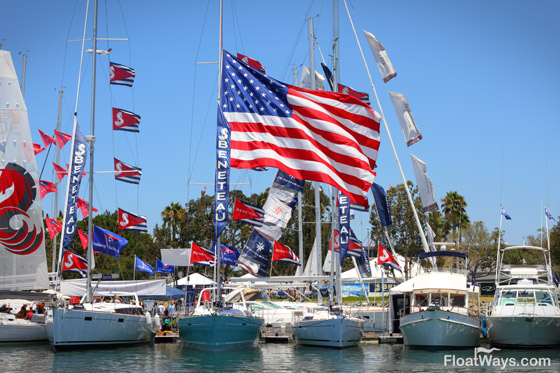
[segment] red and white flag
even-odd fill
[[[62,225],[57,221],[51,218],[46,217],[45,219],[47,227],[47,229],[50,239],[53,240],[56,235],[62,230]]]
[[[135,75],[135,70],[127,66],[112,62],[110,62],[110,84],[117,85],[123,85],[127,86],[132,87],[134,81]]]
[[[139,125],[141,117],[135,113],[125,110],[116,108],[112,108],[112,112],[113,130],[119,130],[131,132],[139,132]]]
[[[197,245],[196,243],[192,242],[191,247],[191,251],[190,264],[196,264],[209,266],[213,265],[215,259],[213,254],[208,250]]]
[[[43,180],[39,180],[39,184],[40,198],[43,199],[43,197],[47,194],[52,192],[56,192],[56,185],[48,181]]]
[[[72,136],[55,130],[54,132],[58,146],[62,149],[67,142],[72,139]]]
[[[68,250],[65,250],[63,256],[62,267],[62,271],[68,271],[80,273],[82,277],[86,277],[87,269],[88,268],[87,264],[87,260],[83,257]]]
[[[377,264],[379,265],[388,266],[396,270],[402,271],[401,267],[389,251],[380,244],[379,243],[378,251]]]
[[[275,241],[274,244],[272,262],[277,261],[290,263],[298,265],[302,265],[294,252],[289,247],[279,243],[278,241]]]
[[[38,130],[46,148],[51,144],[56,144],[56,140],[52,137],[44,133],[41,129]]]
[[[233,211],[232,220],[237,221],[241,221],[248,224],[256,226],[262,226],[264,218],[264,210],[256,206],[251,205],[236,198],[234,203],[234,207]]]
[[[237,58],[249,65],[251,67],[257,70],[259,70],[265,73],[265,69],[263,65],[258,61],[251,58],[243,55],[239,53],[237,53]]]
[[[144,216],[133,214],[119,208],[118,209],[118,230],[127,230],[148,233],[147,218]]]
[[[55,172],[56,175],[59,181],[60,181],[67,175],[68,171],[54,162],[52,162]]]

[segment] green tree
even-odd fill
[[[176,239],[176,235],[178,228],[180,225],[180,221],[184,219],[186,213],[184,208],[180,204],[175,202],[171,202],[171,204],[165,208],[161,214],[163,222],[163,226],[170,228],[171,232],[171,241],[174,241]]]
[[[450,225],[453,236],[453,238],[457,240],[459,246],[461,242],[462,228],[467,226],[470,221],[466,211],[467,204],[463,196],[454,191],[449,191],[442,200],[442,206],[441,208],[445,218]],[[456,233],[458,227],[459,233],[457,237]]]
[[[468,262],[469,264],[468,269],[473,272],[484,271],[490,272],[495,271],[497,246],[493,240],[492,234],[487,229],[482,221],[475,221],[475,222],[467,226],[464,231],[463,251],[467,253],[469,257]]]

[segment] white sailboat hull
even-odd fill
[[[363,325],[361,320],[354,319],[346,317],[336,317],[338,318],[319,319],[305,320],[299,321],[294,324],[294,338],[297,344],[301,345],[340,348],[351,347],[359,344],[363,335]]]
[[[0,314],[0,343],[17,342],[45,342],[48,340],[47,336],[45,323],[34,322],[29,320],[17,319],[14,315]]]
[[[179,334],[185,347],[203,350],[216,350],[250,348],[256,346],[260,333],[260,328],[264,321],[262,318],[232,315],[197,315],[178,318],[177,323],[179,330]]]
[[[490,343],[497,346],[517,346],[522,347],[555,346],[560,345],[560,316],[553,316],[491,316],[487,318]]]
[[[56,308],[47,313],[46,328],[49,341],[56,348],[85,346],[122,345],[138,344],[150,342],[155,334],[151,321],[143,315],[136,315],[89,310]]]
[[[452,312],[440,310],[433,310],[417,312],[402,317],[400,323],[400,329],[402,333],[405,345],[413,347],[453,348],[458,347],[474,347],[479,345],[480,333],[480,321],[478,318]]]

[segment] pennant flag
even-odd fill
[[[370,47],[375,60],[384,82],[386,83],[397,75],[394,69],[385,49],[381,43],[376,39],[374,35],[364,30],[364,33]]]
[[[545,215],[548,219],[552,219],[552,220],[556,221],[556,220],[549,212],[547,207],[545,207]]]
[[[117,258],[119,257],[122,250],[127,244],[128,240],[112,232],[94,225],[92,243],[93,249],[98,252],[107,254]]]
[[[125,182],[133,184],[139,184],[142,173],[141,169],[127,164],[118,160],[118,159],[114,158],[115,175],[115,179]]]
[[[246,64],[254,69],[259,70],[265,73],[265,69],[263,65],[258,61],[243,55],[239,53],[237,53],[237,58]]]
[[[228,123],[225,119],[222,111],[218,109],[217,118],[216,156],[215,186],[214,203],[214,238],[217,240],[227,225],[229,218],[229,190],[230,168],[230,131]]]
[[[300,87],[305,89],[312,90],[311,83],[311,71],[309,67],[303,66],[302,73],[301,71]],[[324,91],[324,83],[325,77],[316,71],[315,72],[315,90]]]
[[[143,261],[137,257],[135,257],[135,270],[146,272],[150,274],[150,275],[154,275],[154,270],[152,266]]]
[[[380,219],[383,227],[388,227],[392,226],[392,219],[388,199],[387,195],[384,190],[379,184],[373,183],[371,189],[374,198],[378,213]]]
[[[57,144],[60,149],[62,149],[65,144],[70,140],[72,139],[72,136],[67,134],[65,134],[56,130],[54,132],[56,138]]]
[[[40,198],[43,199],[43,197],[47,194],[52,192],[56,192],[56,185],[48,181],[43,180],[39,180]]]
[[[505,220],[510,220],[512,219],[508,213],[504,210],[503,205],[501,208],[501,215],[502,215],[507,219]]]
[[[78,233],[81,244],[84,251],[87,250],[88,246],[88,233],[82,230],[78,230]]]
[[[231,168],[253,169],[259,167],[275,167],[298,179],[323,182],[333,186],[342,191],[353,203],[368,206],[366,195],[373,181],[375,162],[379,145],[379,115],[368,105],[348,95],[303,89],[279,82],[247,66],[224,50],[223,78],[224,100],[220,108],[231,129],[221,133],[231,134]]]
[[[61,181],[68,173],[69,172],[54,162],[52,162],[55,172],[56,175],[59,181]]]
[[[274,242],[272,262],[276,261],[290,263],[297,265],[301,265],[300,261],[294,252],[287,246],[280,244],[277,240]]]
[[[340,265],[342,266],[343,259],[345,258],[348,251],[350,236],[350,202],[348,198],[343,193],[339,192],[338,195],[338,216],[339,238],[340,260]]]
[[[62,225],[57,221],[51,218],[45,217],[46,225],[47,225],[47,229],[50,239],[53,240],[56,235],[62,230]]]
[[[33,148],[35,156],[36,155],[40,153],[46,149],[47,148],[41,148],[40,144],[33,143]]]
[[[366,249],[362,246],[361,249],[361,255],[356,261],[360,274],[365,277],[372,277],[372,273],[370,263],[369,257]]]
[[[398,263],[394,258],[389,251],[380,244],[379,243],[378,252],[377,264],[390,267],[396,270],[402,271],[399,264]]]
[[[77,230],[77,210],[76,205],[81,181],[87,157],[85,139],[81,131],[78,123],[76,123],[74,135],[74,141],[71,156],[71,165],[69,169],[69,176],[68,193],[66,203],[66,210],[64,215],[63,232],[62,240],[63,244],[63,248],[68,248]]]
[[[250,273],[255,276],[263,275],[266,271],[270,260],[270,256],[272,248],[272,243],[267,239],[255,230],[254,229],[240,256],[237,263],[241,267]]]
[[[79,197],[78,196],[77,205],[77,206],[80,210],[84,220],[89,214],[90,209],[89,207],[89,203],[83,199]],[[98,209],[94,208],[93,209],[94,212],[98,212]]]
[[[118,209],[118,229],[121,230],[137,231],[139,232],[148,233],[147,218],[144,216],[133,214],[119,208]]]
[[[350,227],[350,232],[348,249],[347,254],[348,256],[352,256],[358,258],[362,257],[362,242],[358,240],[354,233],[352,229]]]
[[[40,129],[38,130],[45,146],[46,149],[50,144],[56,144],[56,140],[52,137],[46,134],[41,130]]]
[[[116,63],[110,62],[110,84],[117,85],[122,85],[132,87],[134,81],[135,75],[135,70],[129,67]]]
[[[131,132],[139,132],[139,125],[141,116],[126,110],[117,108],[112,108],[113,130],[119,130]]]
[[[237,249],[233,247],[224,245],[225,244],[220,244],[221,246],[221,263],[224,264],[232,266],[236,266],[237,265],[237,261],[240,255],[240,251]],[[215,245],[216,247],[216,241],[212,242],[212,253],[216,253]]]
[[[438,208],[437,202],[435,201],[434,194],[433,186],[431,181],[427,174],[426,164],[415,156],[410,154],[414,171],[415,177],[417,182],[420,198],[422,202],[424,213]]]
[[[213,253],[206,249],[197,245],[196,243],[192,242],[191,245],[191,252],[190,263],[193,264],[203,265],[208,266],[212,266],[215,260]]]
[[[422,139],[422,136],[415,122],[410,108],[408,103],[406,99],[402,94],[393,92],[388,92],[389,94],[401,128],[403,134],[408,148],[409,147]]]
[[[258,207],[251,205],[236,198],[234,204],[232,220],[236,221],[240,221],[251,225],[258,226],[262,226],[264,218],[264,210]]]
[[[337,86],[339,93],[347,94],[358,99],[367,104],[370,104],[369,94],[363,92],[359,92],[355,90],[350,87],[338,83]],[[324,63],[320,63],[326,76],[326,79],[329,84],[331,91],[334,91],[333,87],[334,83],[334,79],[332,73],[328,67]]]
[[[158,259],[156,259],[156,272],[161,273],[174,273],[174,265],[165,263]]]
[[[62,271],[67,271],[80,273],[81,277],[86,277],[87,273],[88,264],[87,260],[83,257],[68,250],[64,249],[63,256],[62,267]]]

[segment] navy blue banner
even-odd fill
[[[92,247],[94,251],[104,253],[112,256],[118,258],[123,248],[128,244],[128,240],[108,230],[99,227],[94,224],[93,229]]]
[[[230,138],[231,132],[229,124],[224,117],[220,107],[218,107],[217,129],[216,152],[216,160],[215,186],[214,205],[215,212],[214,221],[214,239],[217,240],[227,225],[228,221],[229,182],[230,168]]]
[[[161,273],[174,273],[174,265],[169,264],[165,263],[158,259],[156,259],[156,272]]]
[[[288,188],[293,190],[297,192],[302,192],[306,180],[301,180],[289,175],[282,170],[278,170],[273,184],[277,184],[277,186]]]
[[[254,229],[248,241],[245,246],[241,255],[236,263],[255,275],[263,276],[268,267],[272,250],[272,243],[267,239],[255,230]]]
[[[220,244],[221,246],[221,263],[224,264],[232,266],[236,266],[237,265],[237,261],[240,255],[240,251],[237,249],[233,247],[222,244]],[[215,247],[216,245],[216,241],[212,242],[212,252],[215,253],[216,251]]]
[[[373,183],[371,188],[372,192],[381,222],[383,227],[387,227],[392,225],[392,220],[388,202],[387,196],[384,190],[379,184]]]
[[[150,275],[154,275],[154,271],[153,267],[140,259],[136,257],[135,258],[135,270],[146,272],[150,274]]]
[[[86,162],[87,154],[85,139],[77,122],[76,125],[73,146],[70,162],[70,167],[68,191],[66,206],[66,211],[64,216],[63,231],[63,236],[62,240],[63,246],[63,250],[68,248],[77,230],[77,204],[80,185]]]
[[[340,263],[342,267],[342,262],[346,255],[348,250],[350,237],[350,200],[343,193],[339,192],[338,197],[338,215],[339,231]]]

